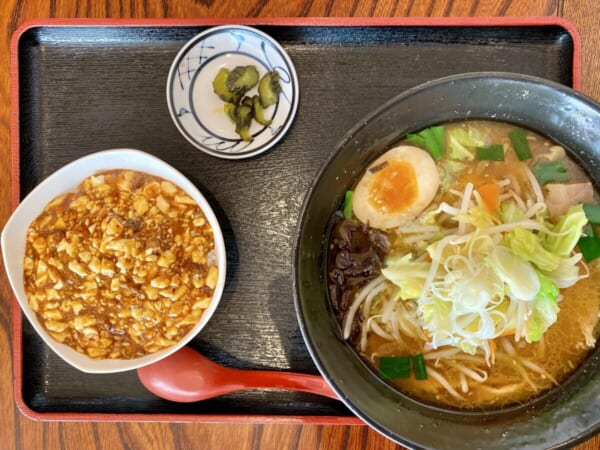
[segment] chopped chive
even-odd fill
[[[504,161],[504,149],[502,144],[496,144],[486,147],[477,147],[476,151],[476,155],[478,160],[496,161]]]
[[[424,358],[422,354],[417,354],[412,357],[413,368],[416,380],[426,380],[428,377]]]
[[[425,143],[425,139],[421,136],[417,134],[408,133],[407,136],[407,141],[410,143],[425,149],[426,147]]]
[[[600,239],[592,226],[589,226],[588,232],[589,234],[582,236],[578,241],[578,246],[586,262],[590,262],[600,257]]]
[[[590,223],[595,224],[600,224],[600,205],[587,204],[585,203],[584,202],[583,207],[586,217]]]
[[[532,157],[528,142],[526,138],[526,132],[522,129],[515,129],[509,133],[509,138],[512,144],[514,150],[519,160],[522,161],[529,159]]]
[[[531,168],[540,185],[543,186],[551,182],[564,182],[568,181],[568,177],[567,170],[562,160],[551,162],[534,164]]]
[[[429,152],[433,159],[438,159],[444,155],[445,151],[445,130],[443,126],[432,126],[434,127],[427,128],[416,134],[409,133],[407,136],[407,141],[413,144],[425,149]]]
[[[346,219],[351,219],[352,217],[352,211],[353,191],[349,190],[345,193],[343,209],[343,214]]]
[[[409,378],[411,370],[410,371],[411,366],[410,362],[411,360],[410,356],[397,356],[393,357],[381,357],[379,360],[379,368],[383,378],[391,379],[400,378]]]

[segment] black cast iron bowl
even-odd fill
[[[598,187],[600,180],[600,105],[567,87],[535,77],[505,73],[472,73],[448,77],[423,84],[397,96],[366,117],[347,133],[310,188],[304,203],[295,249],[295,305],[302,334],[317,367],[349,409],[375,429],[394,441],[413,448],[482,449],[521,449],[569,447],[600,432],[600,355],[597,347],[577,371],[559,387],[525,404],[492,411],[452,411],[429,406],[408,397],[377,376],[342,337],[328,300],[326,276],[326,255],[328,224],[331,216],[340,206],[345,191],[355,183],[367,164],[408,133],[442,122],[470,119],[487,119],[513,123],[545,135],[566,148],[570,156],[582,165]]]

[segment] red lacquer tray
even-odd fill
[[[425,81],[452,74],[475,71],[509,71],[536,75],[578,88],[580,79],[580,38],[571,24],[558,18],[394,19],[49,20],[24,23],[13,36],[11,47],[13,191],[14,205],[45,177],[75,158],[103,149],[125,147],[142,149],[166,160],[190,178],[208,198],[222,225],[228,253],[228,274],[223,300],[208,326],[190,345],[221,364],[244,369],[271,369],[317,373],[300,334],[294,310],[292,288],[292,254],[299,211],[306,192],[316,174],[347,130],[373,109],[408,88]],[[167,74],[172,60],[187,40],[208,27],[228,23],[255,25],[281,43],[293,60],[300,80],[300,107],[294,124],[279,145],[260,157],[239,161],[215,159],[195,149],[179,134],[169,115],[165,94]],[[308,394],[273,391],[242,392],[188,405],[161,400],[145,390],[134,373],[89,376],[70,367],[53,354],[23,319],[17,303],[13,301],[15,400],[24,415],[41,420],[224,422],[260,422],[361,424],[341,402]]]

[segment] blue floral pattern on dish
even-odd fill
[[[264,152],[276,144],[290,127],[296,113],[298,102],[298,80],[292,61],[278,43],[264,33],[254,28],[242,26],[223,26],[209,29],[188,42],[179,53],[172,64],[167,85],[167,99],[170,112],[177,127],[189,142],[204,151],[215,156],[233,159],[249,157]],[[265,113],[272,121],[271,126],[263,126],[253,120],[250,130],[253,140],[249,142],[241,140],[235,130],[235,126],[225,114],[222,101],[213,93],[212,82],[219,69],[223,67],[231,69],[239,65],[250,65],[256,66],[261,78],[267,71],[278,70],[282,91],[277,104],[266,109]],[[256,87],[247,94],[255,93]]]

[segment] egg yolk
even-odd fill
[[[413,204],[418,195],[418,187],[417,178],[413,166],[409,163],[405,161],[390,161],[387,165],[373,174],[373,178],[369,192],[369,201],[374,208],[381,213],[391,214],[404,212]]]

